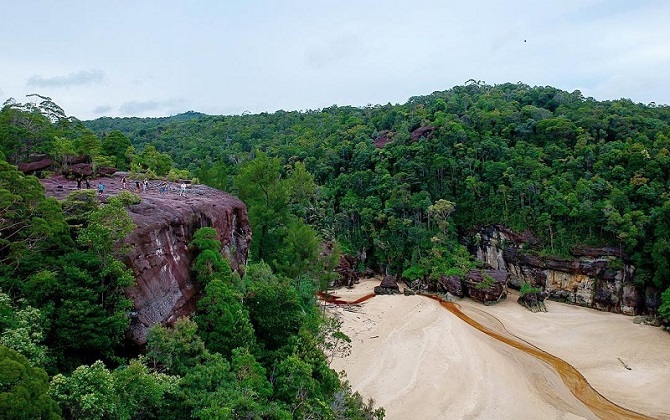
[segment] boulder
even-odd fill
[[[29,174],[33,174],[40,171],[50,168],[53,163],[53,159],[43,158],[36,161],[24,163],[18,163],[18,170],[22,172],[27,175]]]
[[[104,176],[110,176],[118,172],[118,169],[112,167],[102,166],[97,169],[98,174]]]
[[[67,167],[63,169],[63,174],[70,174],[78,178],[89,177],[93,175],[93,168],[91,164],[85,163],[77,163]]]
[[[358,277],[357,273],[354,268],[356,264],[356,261],[354,257],[346,254],[342,254],[338,265],[334,270],[339,274],[339,278],[336,282],[335,286],[345,286],[349,288],[354,287],[354,284],[358,282]]]
[[[517,302],[524,306],[532,312],[546,312],[546,307],[544,303],[549,294],[546,290],[542,290],[538,292],[525,293],[518,298]]]
[[[442,286],[444,292],[448,292],[455,296],[460,297],[465,297],[465,290],[462,277],[455,275],[449,276],[441,276],[438,280],[438,284]]]
[[[374,290],[375,295],[394,294],[399,294],[400,292],[399,287],[394,277],[390,275],[386,275],[381,282],[380,285],[375,287]]]
[[[467,274],[464,283],[467,296],[473,299],[478,300],[486,304],[496,302],[507,297],[507,284],[509,277],[509,272],[502,270],[470,270]]]

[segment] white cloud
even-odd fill
[[[39,75],[34,75],[30,77],[26,83],[27,87],[44,88],[53,88],[77,86],[82,86],[86,85],[99,84],[103,82],[105,78],[104,72],[100,70],[83,70],[71,73],[64,76],[56,76],[46,77]]]
[[[326,2],[299,0],[288,2],[225,2],[205,0],[188,5],[176,0],[159,0],[77,3],[77,15],[70,12],[74,1],[55,2],[36,0],[32,2],[9,2],[4,9],[0,37],[14,40],[3,48],[0,63],[3,73],[3,95],[20,98],[36,90],[51,97],[69,113],[85,120],[102,115],[168,115],[191,109],[211,113],[312,109],[333,105],[359,105],[403,102],[412,96],[448,89],[471,78],[489,83],[522,82],[532,85],[549,85],[568,90],[581,89],[585,95],[603,99],[626,97],[642,102],[670,103],[670,85],[664,80],[670,60],[670,30],[666,29],[670,3],[652,0],[517,0],[508,3],[495,0],[446,1],[440,0],[379,0]],[[52,31],[52,21],[61,22],[57,32]]]

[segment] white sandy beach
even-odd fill
[[[331,311],[342,319],[344,332],[352,338],[352,350],[350,356],[334,359],[332,368],[345,371],[353,388],[385,408],[387,419],[594,419],[599,418],[573,395],[556,371],[546,363],[477,330],[442,307],[438,302],[419,296],[379,296],[359,305],[331,307]],[[670,419],[670,335],[658,328],[633,324],[631,317],[591,310],[547,301],[547,313],[532,313],[516,303],[516,296],[511,296],[505,301],[489,307],[465,299],[459,302],[463,312],[491,330],[518,337],[568,362],[578,370],[598,392],[616,404],[654,418]],[[349,302],[370,292],[380,281],[362,281],[354,290],[341,289],[334,293]]]

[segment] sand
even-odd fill
[[[359,305],[330,307],[331,312],[342,319],[344,332],[352,338],[351,354],[346,357],[334,357],[332,368],[345,371],[353,388],[385,408],[388,419],[473,419],[477,418],[514,419],[599,419],[593,411],[573,395],[555,368],[533,356],[481,332],[446,310],[436,301],[420,296],[378,296]],[[543,350],[568,362],[582,374],[595,390],[616,404],[650,417],[670,419],[670,335],[655,327],[633,324],[633,318],[547,301],[547,313],[532,313],[516,303],[516,296],[512,296],[497,305],[487,306],[465,299],[458,303],[463,313],[490,330]],[[342,289],[335,293],[344,300],[352,301],[370,292],[379,280],[364,281],[353,290]]]

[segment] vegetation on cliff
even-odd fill
[[[124,207],[137,202],[138,197],[126,192],[107,198],[102,206],[93,190],[79,190],[60,202],[46,196],[37,178],[20,173],[5,157],[16,163],[40,153],[52,158],[59,154],[58,166],[80,153],[97,163],[111,161],[116,167],[148,161],[147,166],[135,169],[158,175],[173,172],[172,162],[148,146],[137,156],[117,132],[100,139],[74,119],[47,113],[46,98],[38,106],[7,105],[0,116],[0,321],[0,408],[7,419],[41,418],[98,419],[266,418],[271,419],[309,418],[360,419],[383,418],[383,410],[363,401],[330,367],[322,348],[329,334],[341,334],[326,325],[314,297],[319,283],[330,275],[323,268],[332,266],[327,257],[319,257],[316,232],[301,221],[296,206],[304,199],[307,173],[298,163],[294,181],[272,183],[274,214],[258,213],[257,221],[275,219],[258,246],[267,261],[249,265],[244,279],[232,273],[211,227],[197,232],[191,245],[197,256],[192,268],[203,295],[193,319],[181,318],[172,329],[158,326],[151,330],[146,354],[133,359],[123,341],[132,315],[132,305],[122,291],[133,283],[132,273],[119,261],[126,251],[120,242],[134,227]],[[263,197],[251,186],[245,196],[252,202]],[[250,183],[262,169],[249,166]],[[103,144],[92,152],[79,146],[84,144]],[[283,248],[269,244],[277,240]]]

